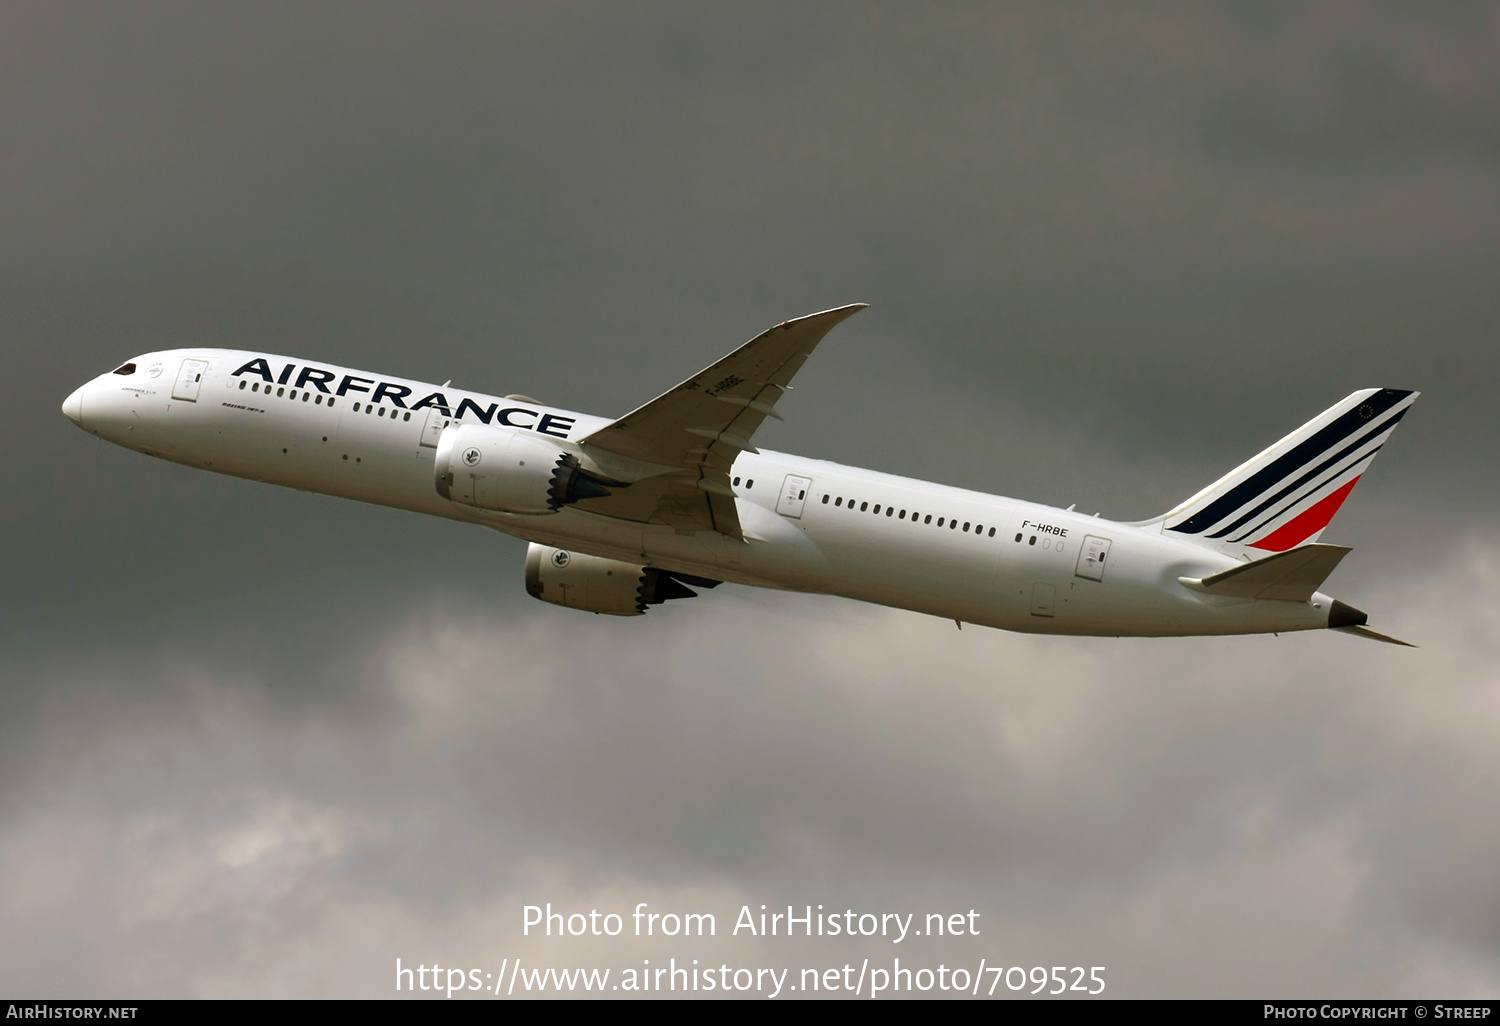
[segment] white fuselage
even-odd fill
[[[104,374],[78,389],[63,406],[68,415],[93,434],[137,451],[215,472],[485,525],[533,542],[748,585],[836,595],[1012,631],[1080,635],[1242,634],[1326,627],[1332,599],[1318,592],[1307,602],[1234,599],[1204,594],[1178,583],[1240,565],[1222,552],[1148,527],[1132,526],[1033,503],[774,452],[742,453],[733,465],[735,502],[746,540],[606,517],[567,506],[554,514],[518,515],[486,511],[441,497],[434,484],[434,439],[449,420],[500,424],[575,442],[611,422],[606,418],[270,354],[216,349],[184,349],[139,355],[134,375]],[[268,374],[233,374],[256,359],[264,360]]]

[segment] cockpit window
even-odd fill
[[[130,375],[135,373],[136,369],[136,364],[132,362],[125,364],[113,371],[114,374],[121,375]]]

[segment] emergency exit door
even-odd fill
[[[812,479],[787,474],[776,507],[777,512],[788,517],[800,519],[803,513],[807,494],[812,484]]]

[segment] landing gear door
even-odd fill
[[[190,360],[184,360],[173,387],[172,394],[173,399],[193,402],[197,401],[202,378],[208,364],[204,361]]]
[[[812,479],[789,474],[785,479],[776,506],[776,511],[785,516],[800,519],[803,513],[807,494],[812,484]]]
[[[450,419],[442,409],[429,407],[420,438],[420,447],[437,448],[439,438],[444,428],[448,424]]]
[[[1090,535],[1085,537],[1077,563],[1075,572],[1078,577],[1101,582],[1110,548],[1110,539]]]

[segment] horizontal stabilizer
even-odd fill
[[[1348,626],[1333,629],[1372,640],[1383,642],[1406,647],[1419,647],[1414,645],[1374,631],[1362,626]]]
[[[1200,579],[1179,578],[1180,583],[1195,590],[1228,597],[1298,601],[1307,602],[1351,549],[1347,547],[1314,543],[1280,553]]]

